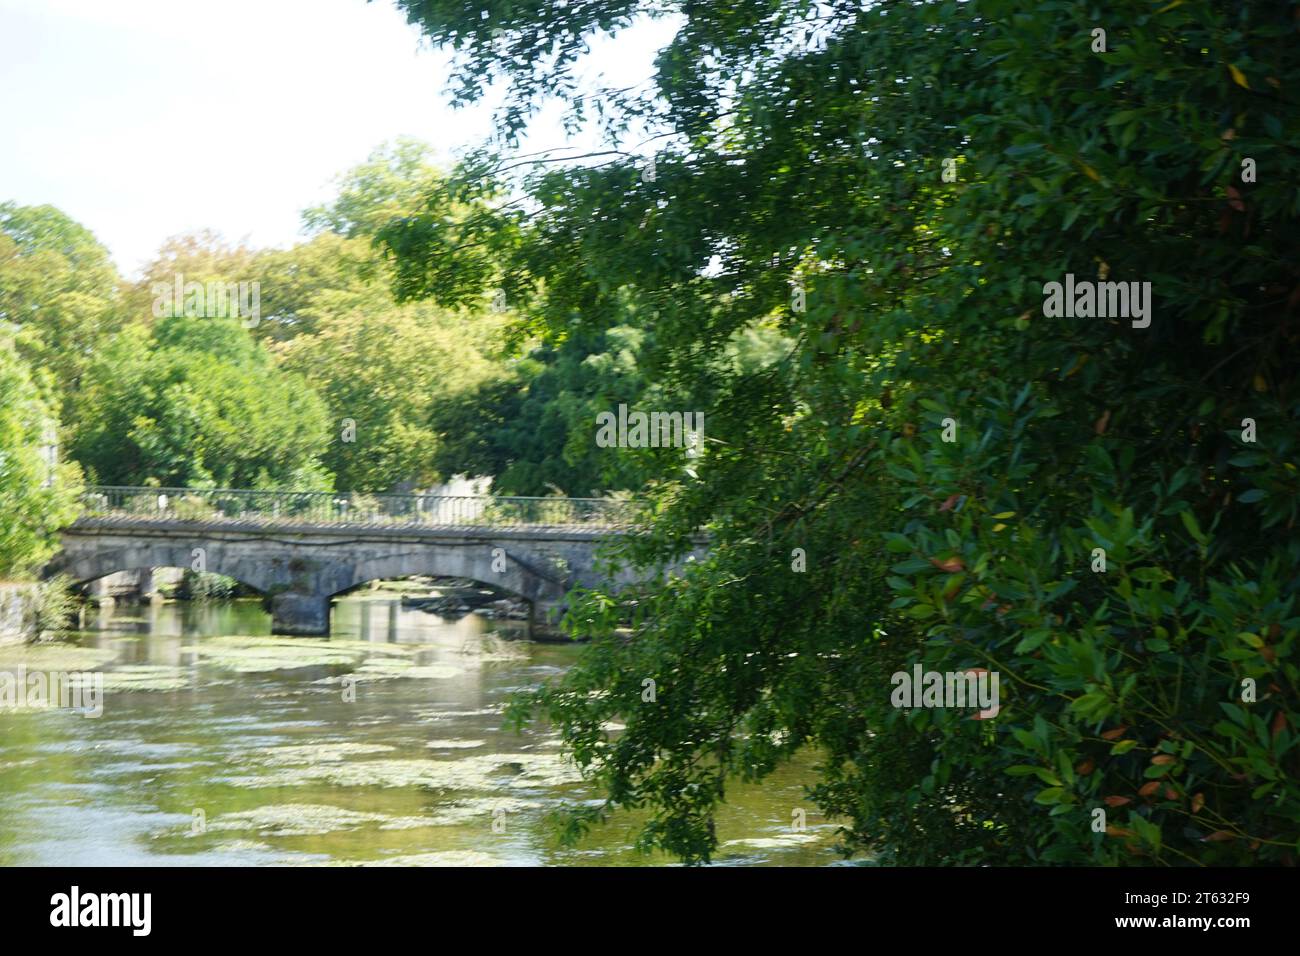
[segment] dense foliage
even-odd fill
[[[431,39],[457,49],[456,94],[470,100],[496,75],[512,90],[500,127],[507,147],[546,94],[565,96],[577,121],[600,111],[618,154],[588,166],[544,165],[520,184],[529,200],[456,222],[439,215],[449,191],[383,231],[403,294],[459,302],[501,284],[553,338],[599,335],[637,301],[648,350],[642,359],[667,408],[706,408],[706,452],[691,478],[668,455],[660,462],[654,535],[635,550],[647,563],[672,557],[699,526],[713,533],[711,556],[635,601],[593,592],[569,620],[593,642],[582,663],[523,709],[553,719],[608,801],[576,811],[574,831],[623,807],[649,810],[642,843],[701,861],[717,848],[712,814],[732,778],[760,778],[799,748],[817,747],[823,773],[812,799],[844,826],[844,846],[905,863],[1295,863],[1300,828],[1297,683],[1300,486],[1295,355],[1300,301],[1296,5],[1282,2],[1017,4],[1006,1],[650,3],[602,0],[563,6],[397,0]],[[595,99],[578,91],[571,69],[592,34],[665,10],[681,20],[650,87]],[[939,672],[981,667],[1001,674],[1002,712],[979,722],[966,710],[892,707],[890,674],[916,666]],[[1076,280],[1151,283],[1150,323],[1045,314],[1045,283]],[[790,348],[762,363],[730,362],[728,345],[773,324]],[[447,187],[459,202],[504,192],[486,152]]]
[[[348,429],[349,441],[332,441],[323,462],[344,489],[385,491],[403,484],[424,488],[441,476],[433,461],[441,443],[432,418],[442,402],[449,402],[490,374],[492,366],[480,349],[479,341],[491,349],[494,327],[487,317],[472,326],[479,342],[470,341],[463,316],[420,304],[395,308],[391,301],[329,314],[315,334],[296,337],[279,349],[283,366],[311,381],[328,404],[338,429]]]
[[[473,461],[440,450],[460,436],[448,435],[436,415],[470,391],[507,377],[519,352],[533,348],[526,337],[506,337],[508,315],[487,307],[455,310],[394,302],[391,273],[370,240],[378,226],[409,210],[441,180],[423,144],[405,140],[377,149],[365,163],[341,177],[335,199],[303,214],[311,237],[287,250],[231,246],[209,231],[169,238],[135,281],[124,282],[91,232],[51,207],[0,206],[0,318],[11,325],[22,361],[42,371],[62,408],[65,453],[84,465],[91,479],[100,483],[376,491],[428,486]],[[210,302],[205,293],[217,283],[246,292]],[[172,292],[192,287],[206,292],[196,300]]]
[[[324,405],[299,376],[276,367],[267,351],[253,339],[237,318],[164,317],[151,327],[135,326],[100,350],[76,399],[80,428],[70,451],[101,484],[138,485],[152,480],[166,487],[313,487],[321,482],[319,460],[330,438]]]
[[[18,327],[16,339],[21,354],[30,364],[48,370],[64,392],[75,388],[96,347],[119,325],[118,278],[107,251],[86,228],[51,206],[24,207],[8,202],[0,203],[0,319]]]
[[[25,576],[37,569],[56,550],[57,532],[74,514],[78,477],[75,467],[54,465],[46,451],[57,437],[55,412],[46,390],[40,387],[15,346],[10,328],[0,323],[0,580]]]
[[[809,797],[842,830],[844,849],[902,863],[1295,863],[1300,835],[1298,416],[1295,352],[1300,307],[1297,5],[1279,0],[1018,5],[1007,0],[654,2],[591,0],[566,5],[396,0],[433,41],[458,50],[455,95],[474,100],[498,77],[509,87],[497,141],[442,172],[409,140],[381,149],[341,180],[335,198],[303,215],[311,236],[291,249],[232,248],[208,233],[170,239],[137,282],[125,282],[90,232],[54,208],[0,205],[0,577],[33,573],[73,509],[76,468],[50,473],[42,450],[60,413],[65,451],[100,482],[385,490],[423,485],[456,472],[492,474],[504,492],[588,494],[631,489],[650,497],[652,520],[627,556],[652,567],[678,558],[706,528],[710,555],[635,593],[586,592],[574,599],[568,625],[592,641],[579,666],[518,705],[515,716],[549,718],[608,799],[573,812],[570,834],[625,808],[647,813],[641,843],[701,862],[718,848],[712,815],[734,779],[760,780],[800,749],[817,752],[821,774]],[[593,91],[574,76],[592,35],[663,14],[680,24],[647,85]],[[705,414],[703,457],[686,461],[679,448],[610,448],[596,442],[595,416],[621,406]],[[892,706],[895,672],[983,669],[1001,676],[1000,713],[972,721],[970,709]],[[599,126],[610,145],[579,161],[510,155],[529,119],[550,95],[568,103],[567,122]],[[183,280],[259,283],[259,318],[158,310],[156,288]],[[1051,308],[1048,283],[1134,283],[1126,313]]]

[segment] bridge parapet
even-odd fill
[[[632,527],[641,511],[641,503],[631,499],[500,496],[459,496],[407,494],[375,494],[217,489],[157,488],[115,486],[91,486],[83,496],[83,520],[115,524],[191,521],[203,524],[224,523],[391,528],[400,526],[614,530]]]

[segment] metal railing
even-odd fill
[[[593,498],[469,496],[406,494],[373,494],[100,486],[89,486],[83,495],[83,517],[147,521],[295,523],[316,525],[526,527],[567,528],[623,528],[634,523],[640,504],[633,500]]]

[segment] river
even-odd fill
[[[332,635],[322,639],[271,637],[269,618],[256,601],[122,605],[89,612],[83,627],[62,643],[0,648],[0,671],[103,671],[105,684],[102,716],[55,708],[0,709],[0,865],[663,865],[673,860],[633,849],[638,820],[623,815],[570,848],[555,840],[552,812],[563,803],[596,797],[562,756],[555,733],[533,727],[519,735],[502,726],[501,707],[511,693],[562,673],[582,651],[578,645],[519,640],[518,624],[470,615],[454,620],[403,607],[392,594],[365,592],[336,601]],[[783,769],[759,786],[732,786],[719,817],[720,865],[823,865],[835,863],[834,829],[805,798],[803,785],[812,779],[811,759]]]

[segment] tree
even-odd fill
[[[483,383],[503,354],[505,317],[481,308],[454,312],[424,304],[400,305],[393,300],[393,273],[372,240],[385,224],[416,211],[425,196],[440,192],[443,176],[429,161],[429,146],[405,138],[375,151],[367,161],[344,174],[334,200],[304,213],[304,225],[315,234],[311,240],[284,252],[268,251],[259,258],[269,309],[259,335],[275,340],[274,352],[283,366],[311,379],[327,402],[338,437],[323,459],[343,488],[356,491],[381,491],[425,485],[442,476],[436,463],[441,444],[432,420],[436,409]]]
[[[280,342],[302,335],[315,333],[329,317],[346,312],[359,313],[370,310],[390,308],[393,303],[388,273],[368,238],[347,238],[332,232],[324,232],[287,250],[265,249],[256,258],[253,273],[260,283],[262,316],[253,333],[261,340]]]
[[[397,306],[390,301],[367,307],[333,311],[318,321],[315,334],[297,336],[278,349],[283,367],[314,383],[327,404],[336,436],[322,458],[341,488],[353,491],[389,491],[399,486],[423,487],[441,476],[435,464],[440,442],[431,422],[435,407],[475,388],[492,370],[488,355],[499,335],[490,316],[469,317],[424,304]]]
[[[1300,830],[1300,717],[1295,704],[1300,491],[1295,364],[1300,277],[1295,270],[1297,106],[1288,94],[1300,78],[1291,6],[1280,2],[1026,7],[1006,1],[648,4],[609,0],[544,10],[493,0],[471,11],[447,0],[398,0],[432,41],[458,50],[457,96],[469,100],[489,76],[503,75],[512,90],[500,137],[508,146],[544,95],[559,94],[578,116],[590,106],[570,74],[592,30],[617,30],[637,14],[672,10],[683,25],[659,58],[652,93],[604,100],[614,157],[597,166],[546,168],[522,181],[531,204],[497,209],[450,228],[431,211],[386,232],[402,294],[455,301],[486,274],[472,267],[489,250],[553,337],[611,327],[626,295],[646,304],[654,383],[667,395],[706,403],[709,429],[697,479],[661,474],[654,523],[628,556],[652,564],[680,553],[697,527],[712,532],[711,557],[637,596],[592,593],[569,614],[572,628],[593,641],[579,664],[515,712],[552,719],[607,801],[574,811],[571,834],[623,807],[650,808],[641,843],[699,862],[717,849],[712,817],[732,778],[760,779],[799,748],[816,746],[824,759],[813,799],[845,824],[844,847],[910,863],[1293,863]],[[893,674],[996,670],[1006,696],[993,721],[956,709],[892,706]],[[1128,308],[1104,316],[1053,309],[1050,282],[1127,282]],[[791,347],[781,358],[751,368],[725,360],[724,345],[775,319]],[[636,125],[650,128],[656,175],[625,146]],[[477,160],[452,188],[474,189],[489,167]],[[643,699],[645,678],[659,682],[655,702]]]
[[[57,435],[53,405],[21,358],[14,343],[12,329],[0,325],[0,580],[33,574],[58,548],[57,532],[75,517],[79,478],[75,467],[51,461],[51,446]]]
[[[638,489],[663,473],[688,466],[682,448],[637,448],[613,456],[593,441],[601,414],[616,414],[620,404],[632,411],[674,411],[695,414],[698,402],[667,394],[649,380],[640,360],[648,351],[645,334],[639,327],[643,318],[629,307],[623,325],[592,331],[576,330],[561,341],[541,341],[521,360],[501,367],[478,388],[434,406],[434,419],[441,441],[436,461],[444,471],[495,475],[494,490],[505,494],[544,495],[556,490],[575,496],[600,496],[608,492]],[[728,344],[725,351],[737,365],[756,369],[775,359],[780,335],[762,326]]]
[[[646,386],[637,369],[635,355],[642,337],[636,328],[621,327],[591,337],[573,336],[558,344],[540,344],[528,357],[505,372],[488,378],[481,386],[435,408],[435,422],[444,442],[438,456],[445,470],[494,475],[494,490],[504,494],[545,495],[557,489],[575,496],[600,495],[602,490],[639,487],[650,473],[636,458],[614,459],[601,453],[591,442],[597,415],[622,403],[634,405]]]
[[[15,340],[22,355],[33,366],[50,370],[61,398],[75,390],[91,355],[120,324],[118,277],[108,253],[90,231],[50,205],[30,207],[0,202],[0,319],[19,328]]]
[[[432,151],[427,144],[410,138],[400,138],[373,151],[365,162],[351,169],[341,177],[337,196],[329,203],[306,210],[303,215],[304,225],[313,232],[327,231],[349,238],[372,236],[392,220],[408,215],[419,206],[427,194],[438,188],[443,176],[431,162]]]
[[[136,485],[152,481],[167,486],[329,489],[331,481],[318,462],[329,443],[330,428],[323,402],[303,378],[277,368],[265,348],[254,340],[238,319],[173,316],[160,319],[150,327],[135,324],[122,332],[97,357],[76,400],[81,426],[70,449],[76,458],[102,483]]]
[[[157,318],[177,314],[185,314],[188,297],[183,291],[186,283],[198,283],[206,287],[207,283],[219,280],[226,283],[251,282],[260,278],[257,267],[258,252],[248,247],[228,245],[220,235],[209,229],[171,237],[162,244],[157,254],[144,268],[140,279],[125,287],[122,298],[122,310],[126,321],[150,324]],[[238,300],[232,303],[228,298],[209,311],[206,299],[201,302],[203,317],[210,311],[224,313],[224,318],[237,315]],[[176,296],[175,291],[179,281],[183,295]]]

